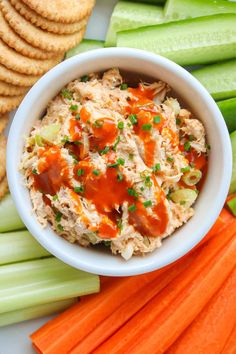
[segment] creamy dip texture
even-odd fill
[[[163,82],[141,83],[131,86],[126,84],[118,69],[110,69],[101,75],[93,74],[84,76],[70,83],[48,104],[46,116],[37,121],[26,141],[21,167],[30,193],[34,210],[40,223],[44,226],[49,222],[57,233],[72,243],[78,243],[85,247],[101,243],[110,248],[113,254],[119,253],[127,260],[133,255],[139,255],[151,252],[161,246],[163,238],[170,235],[194,215],[193,205],[198,195],[207,167],[207,150],[205,138],[205,130],[201,122],[186,109],[182,109],[176,99],[168,97],[169,87]]]

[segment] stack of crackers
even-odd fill
[[[44,73],[63,60],[66,51],[79,44],[83,37],[89,17],[95,4],[95,0],[0,0],[0,200],[8,190],[6,171],[6,139],[3,133],[8,121],[8,116],[6,113],[16,108],[20,103],[24,96],[30,88]]]
[[[89,17],[94,6],[95,0],[0,0],[0,115],[8,112],[17,107],[31,86],[47,71],[60,62],[63,58],[66,51],[80,43],[83,37]]]

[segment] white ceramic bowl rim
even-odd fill
[[[160,268],[173,262],[185,254],[197,244],[209,230],[218,216],[223,205],[228,191],[231,176],[232,164],[232,155],[229,135],[225,123],[219,110],[213,99],[202,85],[187,71],[166,58],[144,51],[126,48],[107,48],[90,51],[71,58],[58,65],[41,78],[33,87],[26,96],[17,111],[10,130],[7,149],[7,171],[10,190],[21,218],[29,230],[40,243],[44,247],[55,256],[74,267],[93,273],[105,275],[122,276],[141,274]],[[49,100],[55,96],[58,91],[70,81],[91,71],[101,71],[116,66],[131,71],[138,71],[142,73],[152,75],[154,79],[168,77],[167,81],[186,101],[190,101],[190,107],[194,106],[193,111],[200,110],[212,149],[210,156],[208,175],[195,207],[196,212],[193,218],[170,237],[163,242],[163,246],[154,252],[143,257],[135,255],[128,263],[119,256],[113,256],[99,250],[87,249],[71,244],[54,233],[50,227],[43,230],[33,213],[28,191],[22,182],[22,176],[18,169],[24,142],[24,137],[28,135],[33,121],[42,115]]]

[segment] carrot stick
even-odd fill
[[[174,279],[161,293],[156,296],[118,331],[96,350],[93,353],[107,353],[111,354],[118,353],[163,353],[178,337],[183,331],[194,319],[214,293],[216,292],[232,270],[236,263],[236,237],[232,237],[236,232],[236,220],[225,232],[210,240],[208,244],[203,246],[189,268]]]
[[[111,278],[103,277],[102,282],[102,290],[100,294],[92,295],[82,299],[79,304],[69,309],[65,312],[49,322],[30,336],[34,345],[42,353],[52,354],[60,352],[61,354],[66,353],[70,350],[90,333],[128,299],[144,285],[151,281],[171,268],[176,266],[178,262],[182,262],[190,255],[187,255],[179,260],[168,266],[149,274],[130,278]],[[223,211],[219,217],[215,227],[212,228],[203,242],[206,242],[209,237],[212,237],[213,233],[227,226],[225,225],[235,219],[227,211]]]
[[[90,334],[77,344],[75,348],[69,353],[74,354],[82,354],[90,353],[109,337],[137,312],[152,298],[174,279],[181,272],[188,267],[195,255],[194,253],[188,257],[171,268],[159,276],[150,283],[145,285],[129,298],[108,317],[95,328]]]
[[[95,297],[91,296],[84,298],[76,305],[67,310],[60,316],[50,321],[40,329],[31,335],[34,346],[44,353],[51,353],[59,354],[67,353],[77,343],[97,327],[96,326],[100,323],[118,307],[146,284],[150,282],[158,276],[159,272],[158,271],[138,276],[119,278],[111,278],[111,280],[106,280],[103,285],[103,291]]]
[[[224,348],[222,352],[222,354],[235,354],[236,352],[236,326],[235,326],[229,337],[225,347]]]
[[[210,353],[219,354],[221,353],[230,334],[231,333],[236,322],[236,267],[217,293],[204,308],[198,316],[193,322],[183,333],[171,347],[167,352],[169,354],[175,354]]]

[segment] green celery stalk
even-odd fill
[[[27,230],[20,231],[0,234],[0,265],[17,262],[22,261],[39,258],[43,257],[50,256],[50,253],[39,244]]]
[[[233,98],[225,100],[221,101],[218,101],[217,104],[225,120],[227,126],[230,133],[236,130],[236,98]]]
[[[109,26],[106,37],[105,46],[108,47],[112,46],[116,46],[117,38],[117,32],[141,27],[149,25],[160,24],[158,23],[164,22],[163,13],[162,7],[149,4],[141,3],[136,3],[123,1],[119,1],[116,5],[114,9],[111,17]]]
[[[68,51],[66,53],[65,59],[67,59],[81,53],[96,49],[103,48],[104,46],[104,42],[99,40],[84,39],[82,42]]]
[[[236,97],[236,59],[218,63],[206,66],[202,68],[192,71],[191,74],[197,78],[209,92],[215,100],[223,100],[229,98]]]
[[[229,193],[235,193],[236,191],[236,131],[235,131],[231,133],[230,136],[232,148],[232,153],[233,157],[232,161],[233,163],[232,174],[230,186]]]
[[[164,9],[164,15],[167,20],[171,21],[183,19],[203,16],[224,13],[236,13],[236,3],[228,1],[222,0],[167,0]]]
[[[227,202],[227,204],[234,216],[236,216],[236,197],[233,198]]]
[[[45,258],[45,259],[30,261],[7,265],[0,267],[0,313],[2,313],[19,310],[25,308],[76,297],[83,295],[94,293],[99,291],[99,277],[73,268],[53,257]]]
[[[18,214],[11,196],[8,193],[0,203],[0,232],[7,232],[17,230],[24,229],[25,227]]]
[[[42,317],[52,315],[52,314],[61,312],[65,310],[69,307],[77,303],[78,299],[77,298],[73,298],[71,299],[65,300],[44,304],[35,306],[21,309],[20,310],[12,311],[0,314],[0,327],[1,327],[13,324],[24,321]]]

